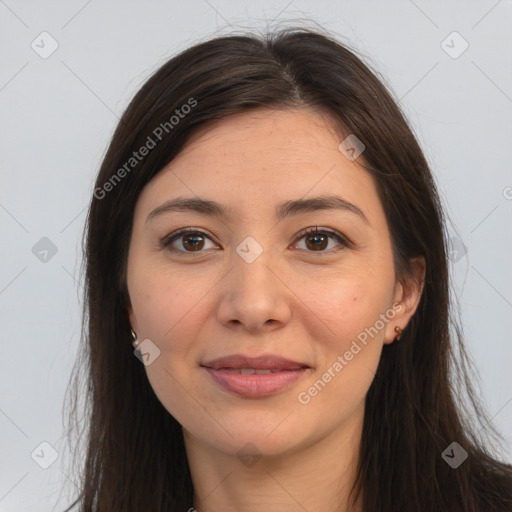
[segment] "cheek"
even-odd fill
[[[327,424],[334,424],[350,415],[363,401],[377,371],[383,344],[384,329],[374,329],[381,315],[386,309],[388,293],[372,284],[371,280],[357,280],[340,284],[328,293],[328,299],[317,297],[316,307],[324,324],[328,326],[325,336],[320,336],[311,329],[309,335],[315,342],[316,359],[318,363],[314,377],[301,388],[297,400],[308,414],[303,420],[313,429],[315,421],[308,419],[318,415],[322,416]],[[305,324],[313,325],[312,321]]]
[[[377,281],[369,273],[367,277],[355,277],[347,279],[341,279],[326,287],[318,288],[309,297],[308,303],[320,319],[325,327],[325,333],[330,341],[331,350],[343,351],[363,332],[376,324],[381,314],[385,312],[391,298],[392,285],[385,278],[386,283]],[[315,336],[312,331],[311,336],[314,340]],[[379,322],[378,327],[383,327]]]
[[[200,415],[202,410],[196,410],[198,403],[192,398],[201,395],[190,381],[190,372],[195,363],[193,352],[199,326],[204,325],[204,301],[200,300],[205,294],[204,285],[175,271],[171,277],[167,272],[155,268],[152,272],[141,273],[134,279],[132,307],[142,336],[151,340],[159,349],[159,355],[145,369],[150,384],[156,396],[168,411],[181,423],[186,422],[191,413]]]
[[[140,329],[145,337],[149,338],[160,344],[165,344],[169,338],[173,338],[173,333],[189,321],[189,317],[193,317],[196,309],[204,292],[204,284],[200,284],[189,275],[189,279],[181,273],[175,271],[171,273],[160,268],[152,268],[148,271],[141,272],[134,276],[131,296],[133,309]]]

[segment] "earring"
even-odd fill
[[[401,337],[402,331],[402,329],[398,326],[396,326],[395,329],[394,329],[397,334],[397,335],[394,339],[394,341],[399,341]]]
[[[137,335],[136,334],[133,330],[134,329],[130,329],[132,338],[133,339],[132,344],[135,349],[137,349],[141,342],[137,339]]]

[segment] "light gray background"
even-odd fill
[[[512,347],[509,323],[512,313],[512,273],[510,267],[512,248],[512,63],[512,3],[508,1],[446,1],[404,0],[395,2],[294,0],[270,1],[196,0],[185,2],[70,1],[66,2],[0,0],[0,173],[0,223],[2,235],[0,277],[1,344],[0,373],[0,512],[64,510],[76,488],[67,476],[62,413],[63,400],[80,333],[79,243],[94,177],[118,118],[134,93],[154,69],[179,50],[207,37],[237,29],[293,24],[304,18],[314,20],[360,50],[386,78],[410,119],[435,174],[453,224],[449,228],[459,252],[453,256],[453,286],[460,302],[468,347],[481,376],[482,396],[496,425],[507,439],[509,453],[502,456],[510,461],[512,444]],[[451,58],[440,43],[456,30],[470,46],[457,58]],[[49,237],[58,253],[42,262],[31,249],[43,237]],[[42,461],[50,452],[41,442],[47,441],[60,455],[48,469],[43,469],[30,457],[35,448]],[[31,48],[31,42],[48,51],[51,41],[40,33],[46,31],[59,43],[56,51],[45,60]],[[445,44],[460,52],[462,41],[451,36]]]

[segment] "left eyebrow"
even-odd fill
[[[330,195],[325,195],[311,198],[287,201],[278,206],[276,210],[275,217],[279,221],[288,216],[324,210],[343,210],[357,215],[366,223],[370,225],[369,221],[361,209],[357,206],[338,196]]]
[[[289,200],[277,206],[275,213],[275,219],[279,221],[289,216],[319,211],[338,210],[346,211],[354,214],[360,217],[366,224],[370,225],[369,221],[361,209],[357,206],[338,196],[330,195],[325,195],[316,197],[304,199]],[[233,210],[230,207],[213,201],[199,198],[184,198],[180,197],[165,202],[150,212],[146,219],[145,223],[147,223],[157,216],[169,212],[192,212],[208,216],[212,216],[227,219]]]

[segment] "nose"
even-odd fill
[[[286,283],[286,277],[279,270],[279,266],[269,260],[264,252],[254,261],[249,264],[235,253],[231,269],[220,284],[220,297],[217,312],[218,321],[227,327],[239,326],[238,328],[251,333],[256,333],[262,330],[268,331],[281,328],[288,323],[291,317],[291,300],[294,295]]]

